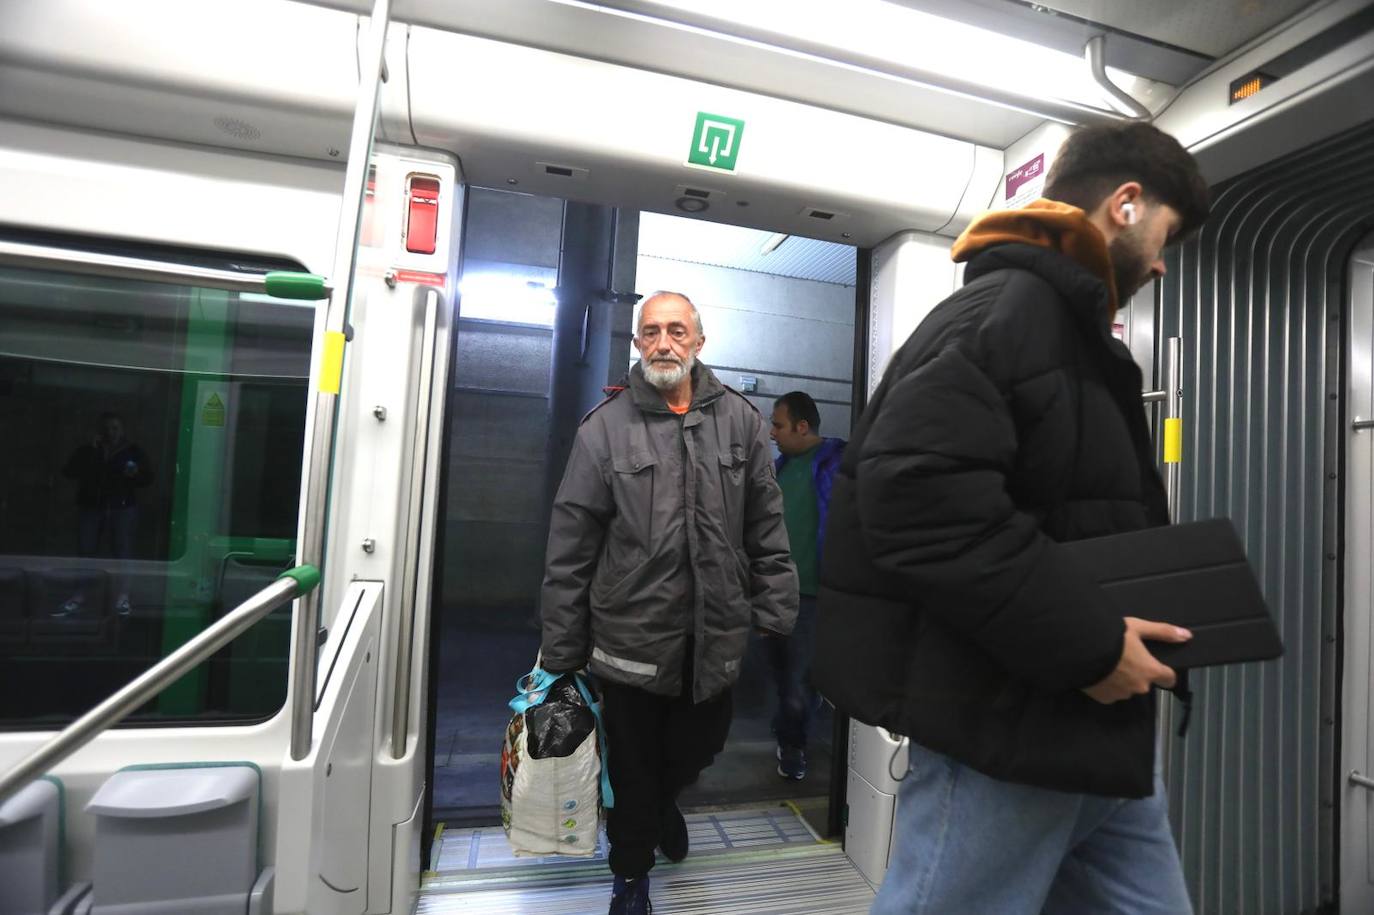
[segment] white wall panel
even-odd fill
[[[893,352],[900,347],[930,311],[956,289],[960,274],[950,257],[950,239],[939,236],[912,231],[902,233],[874,248],[871,286],[867,391],[870,396],[880,382]]]

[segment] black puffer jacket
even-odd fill
[[[1130,798],[1151,794],[1154,742],[1153,695],[1102,706],[1079,691],[1110,674],[1121,655],[1124,622],[1089,576],[1066,560],[1055,543],[1167,524],[1167,507],[1141,402],[1142,376],[1126,348],[1109,334],[1107,287],[1075,261],[1049,248],[1007,243],[985,250],[968,263],[965,286],[936,308],[897,353],[853,436],[835,483],[823,559],[813,679],[838,708],[865,722],[885,727],[996,778],[1057,789]]]

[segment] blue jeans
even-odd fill
[[[1157,771],[1155,793],[1149,798],[1131,800],[1067,793],[1004,782],[978,773],[948,757],[912,744],[910,771],[899,789],[893,850],[886,876],[870,915],[962,915],[969,912],[984,915],[1108,915],[1191,915],[1192,909],[1167,815],[1167,800]]]
[[[808,676],[813,646],[816,610],[816,597],[802,595],[800,599],[799,613],[792,634],[786,637],[768,637],[764,641],[779,702],[773,725],[780,746],[792,749],[806,749],[810,724],[816,704],[816,694],[810,685]]]

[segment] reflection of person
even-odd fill
[[[845,447],[843,439],[820,436],[820,415],[815,401],[805,392],[793,391],[777,399],[772,413],[771,436],[781,454],[775,465],[784,503],[785,520],[800,587],[800,607],[797,623],[790,637],[770,639],[766,645],[780,704],[774,726],[778,741],[778,774],[787,779],[802,780],[807,772],[806,745],[816,695],[806,679],[813,643],[818,567],[833,480]]]
[[[724,746],[731,719],[731,687],[739,675],[751,627],[783,635],[792,629],[797,609],[797,590],[763,418],[743,396],[725,388],[697,356],[704,341],[699,313],[685,296],[660,292],[644,301],[634,340],[643,360],[632,368],[627,383],[582,420],[553,508],[542,597],[542,667],[562,673],[588,665],[603,689],[609,774],[616,802],[608,812],[609,864],[616,878],[610,909],[611,915],[643,915],[649,911],[648,872],[654,866],[656,845],[674,862],[687,856],[689,836],[676,799]]]
[[[78,543],[80,555],[91,557],[100,555],[102,542],[107,543],[110,555],[123,561],[132,558],[138,520],[135,490],[153,482],[153,467],[145,452],[136,444],[126,438],[123,420],[115,413],[104,413],[100,419],[100,428],[90,444],[81,446],[70,456],[63,469],[64,475],[77,481],[77,505],[79,514]],[[116,611],[123,616],[130,612],[130,602],[126,584],[122,580],[115,604]],[[63,605],[63,612],[71,613],[83,602],[79,594]]]
[[[911,739],[908,774],[900,787],[890,865],[872,912],[1123,912],[1180,915],[1192,910],[1168,818],[1168,806],[1156,761],[1156,687],[1175,688],[1177,674],[1151,654],[1148,641],[1186,642],[1189,632],[1161,622],[1122,617],[1091,576],[1065,556],[1057,543],[1165,525],[1170,519],[1140,398],[1143,374],[1110,329],[1119,305],[1165,268],[1162,250],[1202,224],[1209,210],[1208,189],[1193,158],[1175,139],[1145,123],[1083,128],[1064,142],[1040,198],[1022,209],[984,214],[954,244],[954,260],[967,263],[964,286],[936,307],[895,354],[854,433],[835,483],[823,557],[813,678],[837,708]]]

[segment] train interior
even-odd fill
[[[977,214],[1033,200],[1073,125],[1150,119],[1196,155],[1217,201],[1207,227],[1170,254],[1168,275],[1138,293],[1113,328],[1144,369],[1143,405],[1162,444],[1165,420],[1182,421],[1181,460],[1164,460],[1175,520],[1234,519],[1287,647],[1282,660],[1199,672],[1191,731],[1178,738],[1175,706],[1162,702],[1160,737],[1175,833],[1196,912],[1355,913],[1374,905],[1370,672],[1374,457],[1374,5],[1365,0],[1137,1],[922,0],[733,4],[711,0],[243,0],[236,2],[10,0],[0,11],[0,568],[0,913],[603,912],[610,894],[604,836],[586,856],[514,857],[501,827],[498,762],[516,680],[535,663],[547,512],[578,422],[631,367],[634,303],[659,288],[687,292],[703,312],[706,363],[768,417],[781,393],[804,389],[819,403],[823,434],[845,438],[897,345],[961,279],[948,247]],[[771,725],[777,697],[761,644],[752,644],[735,691],[731,742],[685,799],[694,854],[654,870],[656,912],[867,912],[887,865],[903,739],[815,704],[807,778],[779,778]]]

